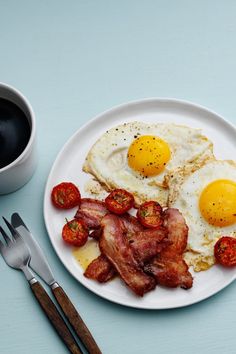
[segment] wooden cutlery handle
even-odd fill
[[[102,353],[99,348],[91,334],[89,330],[85,324],[74,306],[63,289],[59,286],[51,289],[56,299],[65,315],[69,321],[74,330],[80,339],[83,343],[87,350],[90,354],[102,354]]]
[[[60,337],[64,342],[72,354],[82,354],[82,352],[79,348],[78,345],[75,340],[64,321],[53,302],[47,293],[38,281],[36,282],[30,285],[30,286],[33,292],[41,307],[45,313]]]

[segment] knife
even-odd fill
[[[29,230],[17,212],[11,215],[11,222],[13,226],[22,236],[24,240],[29,248],[31,252],[31,254],[30,267],[50,286],[51,286],[56,283],[56,280],[55,280],[50,267],[48,263],[46,258],[37,242],[33,237]]]
[[[73,328],[75,332],[83,343],[88,352],[92,354],[102,354],[99,348],[87,327],[69,298],[65,292],[55,279],[47,260],[41,249],[39,245],[26,225],[18,213],[13,213],[11,217],[11,221],[12,225],[16,230],[22,236],[24,240],[27,244],[30,250],[31,254],[30,266],[50,287],[53,294],[61,309]]]

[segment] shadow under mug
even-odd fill
[[[37,162],[36,143],[36,127],[35,116],[33,110],[31,106],[27,100],[19,91],[12,87],[4,83],[0,83],[0,98],[10,101],[20,108],[24,114],[27,119],[30,126],[30,137],[26,146],[22,153],[17,157],[14,161],[0,169],[0,194],[5,194],[10,193],[22,187],[32,176],[35,170]]]

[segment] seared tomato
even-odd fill
[[[84,245],[88,239],[89,231],[86,225],[83,220],[78,219],[74,219],[72,220],[67,222],[64,226],[62,230],[62,237],[65,242],[71,245],[73,245],[79,247]]]
[[[69,209],[74,207],[80,204],[81,197],[80,194],[79,190],[73,183],[67,182],[62,182],[54,187],[51,193],[51,199],[55,207],[62,209]]]
[[[105,202],[107,209],[112,212],[119,215],[126,213],[127,211],[133,207],[134,203],[134,199],[133,195],[125,190],[121,189],[115,189],[106,197]]]
[[[137,217],[140,222],[144,227],[151,228],[157,228],[161,226],[163,222],[162,217],[162,208],[158,202],[152,201],[147,201],[140,205],[140,206],[137,212]]]
[[[216,243],[214,247],[214,253],[217,264],[218,263],[224,266],[228,267],[235,266],[236,264],[236,239],[232,237],[226,236],[222,236]]]

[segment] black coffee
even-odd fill
[[[23,151],[27,145],[30,138],[31,130],[30,125],[26,116],[22,110],[15,104],[8,100],[0,98],[0,169],[8,165],[16,159]]]

